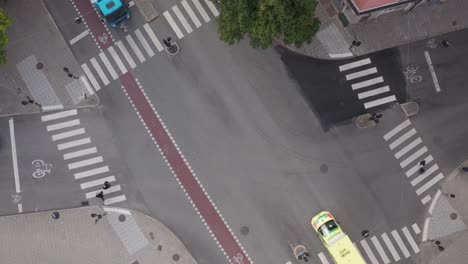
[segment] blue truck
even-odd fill
[[[109,26],[113,27],[117,27],[121,23],[126,20],[130,18],[130,13],[128,8],[122,0],[91,0],[91,3],[95,5]]]

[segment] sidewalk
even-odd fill
[[[92,206],[55,211],[60,215],[54,215],[53,211],[0,217],[0,258],[2,263],[6,263],[89,264],[111,264],[151,264],[156,263],[175,264],[196,264],[196,262],[184,246],[172,232],[155,219],[141,213],[131,210],[112,207],[105,207]],[[96,223],[91,214],[103,214],[107,213]]]
[[[468,173],[461,170],[462,166],[468,166],[467,160],[448,175],[435,196],[430,206],[423,232],[423,242],[421,246],[421,263],[428,264],[463,264],[467,263],[468,255],[468,232],[466,224],[468,221],[468,205],[466,202],[468,199]],[[439,248],[436,242],[438,241],[443,248]]]
[[[74,57],[42,1],[17,0],[0,2],[0,7],[13,19],[8,31],[9,43],[7,47],[7,56],[8,64],[0,66],[0,116],[5,116],[21,114],[98,105],[99,99],[90,86],[80,66]],[[64,67],[68,68],[71,77],[64,71]]]
[[[289,48],[305,55],[323,59],[338,59],[362,55],[397,46],[415,41],[432,37],[457,30],[463,29],[468,27],[468,16],[465,14],[468,9],[468,1],[464,0],[448,0],[444,4],[430,5],[422,5],[416,8],[411,13],[397,12],[382,15],[375,19],[360,23],[343,27],[336,14],[330,17],[325,7],[318,1],[316,12],[317,17],[321,20],[321,29],[309,45],[304,45],[298,49],[293,46],[289,46]],[[363,43],[358,47],[355,47],[350,50],[351,43],[354,39],[354,34],[359,42]]]

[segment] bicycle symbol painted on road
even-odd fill
[[[417,71],[420,68],[416,65],[408,65],[406,69],[407,70],[403,72],[405,75],[407,80],[408,80],[412,83],[417,83],[422,81],[423,77],[419,75],[416,75]]]
[[[243,255],[239,253],[237,255],[232,258],[234,262],[234,263],[239,264],[244,264],[243,259]]]
[[[22,196],[20,194],[16,193],[11,195],[13,203],[18,204],[21,200]]]
[[[32,175],[35,178],[43,178],[46,174],[50,174],[52,166],[52,164],[45,164],[43,160],[38,160],[40,159],[32,161],[32,165],[36,168]]]
[[[103,33],[102,36],[98,36],[98,41],[102,43],[103,44],[107,44],[108,42],[109,36],[105,33]]]
[[[435,39],[431,39],[427,41],[426,44],[426,48],[429,48],[434,49],[438,47],[438,44],[437,44]]]

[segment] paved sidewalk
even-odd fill
[[[2,263],[71,264],[121,264],[151,264],[155,263],[174,264],[196,264],[196,262],[184,246],[173,233],[158,221],[144,214],[131,210],[113,207],[105,207],[91,206],[57,211],[59,215],[54,215],[53,211],[0,217],[0,258]],[[103,214],[102,218],[95,223],[96,217],[91,217],[92,214]]]
[[[9,43],[7,47],[7,65],[0,65],[0,116],[5,116],[80,107],[99,105],[99,100],[85,78],[80,66],[74,57],[42,1],[20,0],[0,2],[0,7],[13,19],[8,31]],[[64,71],[64,67],[68,68],[71,77]]]
[[[416,8],[411,13],[398,12],[382,15],[375,19],[360,23],[343,27],[336,14],[331,17],[324,6],[319,2],[316,11],[316,15],[321,21],[321,29],[315,37],[311,44],[302,47],[298,49],[292,46],[290,48],[302,54],[318,58],[327,59],[337,59],[366,54],[412,42],[418,40],[429,38],[468,27],[468,16],[465,14],[468,9],[468,1],[464,0],[448,0],[444,4],[428,5],[422,5]],[[350,50],[351,43],[355,38],[362,43],[359,47],[355,47]]]

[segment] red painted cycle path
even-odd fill
[[[118,78],[150,132],[161,150],[167,161],[173,170],[176,176],[210,229],[229,259],[230,263],[241,264],[248,264],[252,263],[245,253],[242,248],[221,217],[199,184],[191,171],[169,136],[161,121],[153,110],[150,104],[130,72],[128,72]],[[99,17],[94,11],[89,0],[74,0],[76,7],[81,14],[86,14],[84,17],[91,31],[95,38],[107,32]],[[114,44],[109,37],[107,44],[99,43],[103,50]]]

